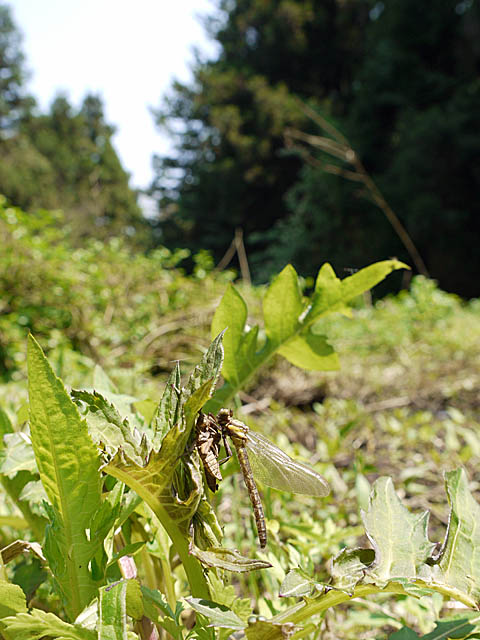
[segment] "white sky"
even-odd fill
[[[194,58],[192,50],[196,46],[203,52],[213,56],[215,51],[214,44],[208,40],[198,16],[215,12],[215,0],[7,0],[15,23],[24,36],[22,47],[31,76],[28,87],[43,109],[47,108],[57,92],[64,91],[75,106],[79,106],[86,92],[100,93],[103,98],[107,123],[118,127],[113,142],[125,169],[132,173],[131,186],[146,187],[152,178],[151,161],[154,152],[163,153],[169,149],[168,139],[157,132],[149,108],[159,106],[174,77],[185,80],[191,77],[189,68]]]

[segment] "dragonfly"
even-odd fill
[[[207,485],[214,492],[218,487],[218,482],[222,480],[220,465],[233,455],[226,436],[231,439],[235,448],[239,464],[253,509],[260,546],[264,548],[267,542],[267,534],[263,507],[255,479],[272,488],[295,493],[324,497],[329,494],[330,488],[326,479],[309,466],[293,459],[262,435],[249,429],[247,425],[233,417],[233,411],[221,408],[217,415],[199,413],[196,424],[196,446],[204,466]],[[218,461],[222,441],[227,455],[226,460]]]

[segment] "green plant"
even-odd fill
[[[457,471],[447,474],[447,490],[451,507],[451,523],[442,552],[435,559],[426,532],[427,515],[412,516],[400,503],[389,480],[380,478],[375,485],[363,522],[375,550],[341,550],[345,537],[359,532],[344,531],[327,544],[337,546],[332,581],[325,592],[326,577],[317,578],[318,570],[301,551],[305,535],[317,535],[313,523],[289,523],[291,541],[282,543],[272,531],[274,553],[250,559],[221,546],[222,532],[203,485],[200,460],[191,445],[193,424],[199,409],[228,405],[256,371],[277,352],[300,367],[328,369],[337,366],[337,356],[324,337],[318,334],[318,318],[333,311],[347,312],[346,303],[402,265],[393,260],[371,266],[340,282],[327,264],[321,269],[311,299],[301,297],[296,272],[288,266],[266,292],[263,304],[265,331],[246,327],[246,307],[238,292],[230,286],[218,308],[211,327],[216,337],[184,387],[177,364],[156,407],[119,394],[100,368],[94,372],[94,389],[66,391],[33,338],[29,338],[29,381],[31,442],[14,427],[6,413],[0,413],[0,428],[6,437],[2,445],[2,482],[8,498],[21,508],[21,520],[30,527],[33,540],[41,540],[44,524],[48,524],[43,545],[18,541],[1,551],[4,564],[25,552],[35,556],[23,578],[12,581],[7,567],[2,567],[1,632],[7,638],[41,638],[154,637],[153,624],[174,638],[228,638],[234,630],[243,630],[248,638],[304,637],[318,632],[319,617],[329,608],[368,594],[421,595],[437,591],[473,607],[478,600],[479,581],[474,552],[479,547],[474,526],[479,508],[467,490],[465,474]],[[225,579],[226,570],[247,579],[252,571],[284,560],[305,567],[288,572],[279,593],[284,597],[307,597],[302,603],[286,607],[268,620],[250,619],[251,601],[237,598]],[[457,638],[473,632],[478,620],[466,614],[456,625]],[[198,613],[195,628],[189,628],[181,597]],[[19,529],[19,515],[5,515],[2,524]],[[216,391],[216,382],[222,369],[224,384]],[[34,607],[27,613],[25,593],[31,593],[29,605]],[[268,491],[265,500],[267,513],[271,506]],[[48,569],[40,577],[39,565]]]

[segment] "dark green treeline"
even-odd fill
[[[344,134],[409,234],[432,275],[445,288],[469,296],[479,295],[480,255],[477,242],[480,235],[480,3],[469,0],[383,0],[222,0],[216,13],[205,23],[219,49],[215,60],[197,61],[193,83],[176,83],[156,115],[158,124],[170,128],[177,144],[172,157],[157,158],[154,191],[160,202],[158,228],[160,240],[171,245],[209,248],[219,260],[228,248],[237,226],[243,229],[248,255],[256,280],[263,280],[290,260],[303,274],[312,274],[327,259],[340,270],[394,255],[412,264],[411,258],[382,212],[363,194],[358,184],[322,170],[320,154],[312,165],[285,144],[285,131],[290,127],[316,136],[323,133],[301,108],[303,102],[322,114]]]

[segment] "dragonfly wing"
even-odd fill
[[[263,436],[255,432],[248,431],[246,444],[254,477],[266,485],[279,490],[315,496],[325,497],[329,494],[330,488],[327,481],[313,469],[307,465],[293,459]]]

